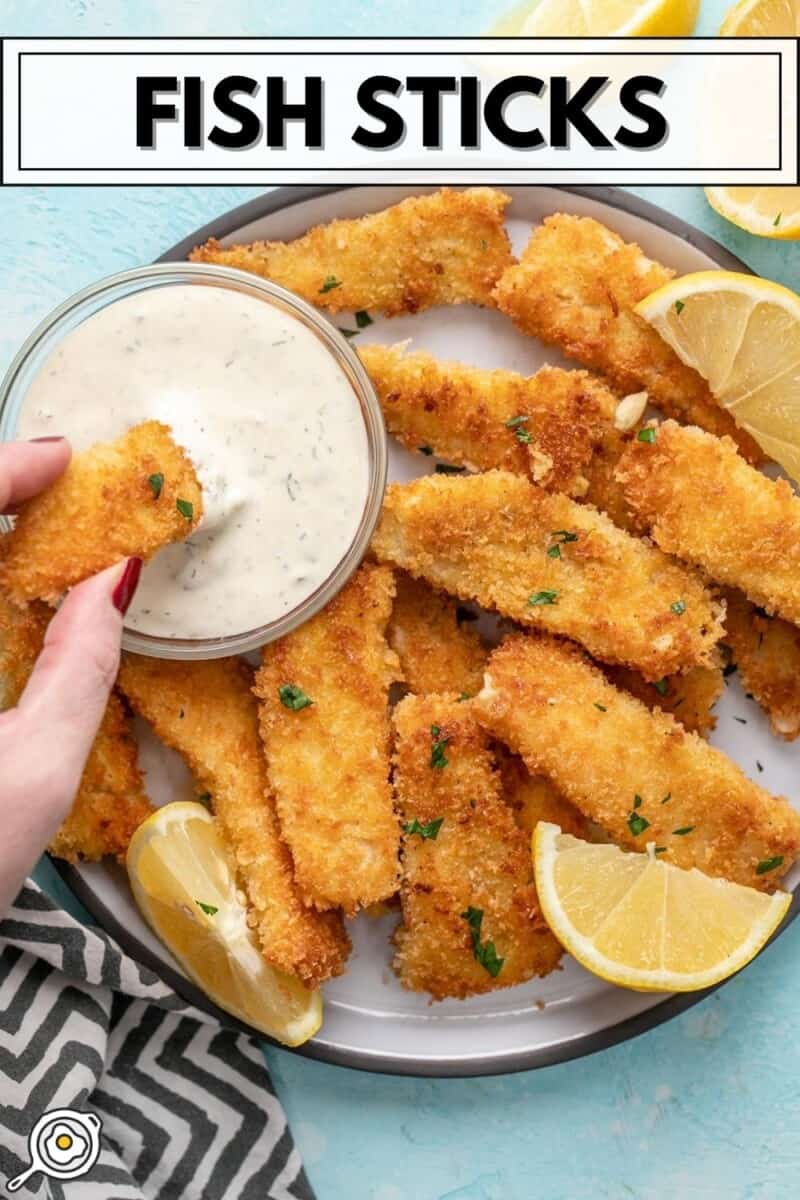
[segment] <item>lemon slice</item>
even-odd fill
[[[501,36],[542,37],[592,37],[609,36],[654,37],[659,36],[678,37],[691,35],[699,10],[699,0],[592,0],[539,0],[535,4],[518,7],[495,27],[493,34]]]
[[[793,37],[800,36],[800,3],[796,0],[740,0],[727,12],[720,30],[720,37]]]
[[[247,913],[231,865],[211,814],[200,803],[175,802],[159,809],[136,830],[127,852],[127,869],[134,897],[147,922],[192,979],[220,1007],[246,1023],[289,1046],[298,1046],[314,1035],[322,1024],[321,992],[308,990],[297,980],[271,967],[264,959],[247,921]]]
[[[691,991],[717,984],[752,960],[785,915],[792,897],[780,891],[770,895],[742,885],[706,876],[696,869],[685,870],[661,861],[651,845],[646,853],[627,853],[612,845],[588,843],[562,833],[557,825],[540,822],[534,832],[533,851],[536,885],[545,919],[558,940],[589,971],[614,984],[642,991]]]
[[[642,300],[634,310],[653,326],[684,362],[698,371],[707,381],[716,400],[731,412],[737,424],[752,435],[768,456],[781,464],[791,477],[800,480],[800,296],[783,286],[751,275],[717,270],[694,273],[674,280]]]
[[[800,239],[800,186],[716,186],[705,188],[706,197],[713,208],[724,218],[733,224],[755,235],[775,239],[789,240]]]

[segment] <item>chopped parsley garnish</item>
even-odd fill
[[[784,858],[781,854],[768,859],[760,861],[756,867],[756,874],[761,875],[769,872],[781,866],[784,862]]]
[[[164,485],[164,477],[163,473],[154,473],[148,477],[148,483],[151,489],[155,499],[159,499]]]
[[[672,831],[673,836],[683,836],[688,834],[692,832],[695,828],[695,826],[683,826]]]
[[[746,719],[738,716],[734,716],[734,720],[735,720],[739,723],[744,724],[748,723]]]
[[[520,414],[504,422],[504,425],[508,428],[516,428],[528,422],[530,418],[529,415]]]
[[[642,803],[642,797],[637,793],[634,798],[633,807],[635,809],[639,808]]]
[[[686,605],[683,599],[679,599],[672,603],[670,606],[671,611],[678,615],[683,615],[686,610]]]
[[[423,824],[416,818],[410,822],[404,824],[404,831],[410,835],[418,835],[424,840],[436,840],[439,831],[444,821],[444,816]]]
[[[764,768],[762,763],[758,760],[756,760],[756,766],[759,772],[759,773],[763,772]]]
[[[543,590],[530,595],[527,602],[529,606],[538,606],[553,605],[557,604],[558,592],[549,590]]]
[[[578,534],[571,531],[564,530],[552,531],[550,537],[554,544],[547,550],[547,556],[560,559],[561,555],[560,546],[569,543],[578,541]]]
[[[649,426],[640,430],[637,435],[637,439],[638,441],[651,444],[656,442],[657,438],[657,432],[655,427]]]
[[[487,940],[485,944],[481,944],[480,936],[483,917],[483,910],[470,906],[461,915],[462,919],[466,920],[469,925],[471,934],[474,958],[493,978],[497,978],[505,959],[498,957],[493,940]]]
[[[366,310],[360,310],[355,312],[355,318],[356,324],[359,330],[369,327],[374,322],[370,315]]]
[[[418,448],[419,452],[427,456],[431,456],[433,453],[433,448],[429,445],[420,445]]]
[[[210,802],[211,798],[211,792],[203,792],[197,796],[197,801],[201,803],[206,803]]]
[[[219,911],[218,907],[198,900],[194,901],[198,906],[206,915],[213,916]]]
[[[594,702],[594,706],[601,712],[607,712],[607,708],[603,705],[598,702]]]
[[[458,475],[464,473],[466,467],[442,463],[437,463],[435,467],[435,473],[445,475]]]
[[[685,306],[684,302],[680,300],[676,300],[674,305],[676,313],[679,315],[683,310]]]
[[[660,802],[662,805],[665,804],[671,800],[671,792],[668,792],[664,798]]]
[[[313,701],[298,685],[292,683],[288,683],[278,687],[278,692],[280,700],[283,706],[293,711],[299,711],[314,704]]]
[[[559,544],[554,544],[546,552],[548,557],[559,559],[561,558],[561,550]]]
[[[442,737],[440,726],[436,725],[432,725],[430,731],[432,742],[430,761],[431,768],[442,769],[449,764],[445,752],[445,750],[450,741],[450,737]]]
[[[662,677],[661,679],[651,684],[661,696],[667,695],[668,687],[668,681],[666,677]]]
[[[780,223],[782,216],[782,212],[779,212],[776,217],[773,223],[773,227],[778,227]]]
[[[466,692],[462,692],[458,698],[458,702],[462,702],[471,699],[470,694]]]
[[[654,849],[654,854],[666,853],[667,847],[663,846],[656,846]]]
[[[178,512],[187,520],[192,521],[194,511],[192,502],[187,501],[178,497],[176,500],[176,507]]]
[[[533,434],[521,427],[515,430],[515,435],[518,442],[522,444],[530,444],[533,440]]]
[[[333,274],[326,277],[326,278],[322,286],[319,290],[319,294],[324,294],[343,285]]]
[[[341,327],[339,327],[339,332],[348,340],[359,335],[360,330],[356,329],[352,329]]]
[[[631,812],[627,822],[631,833],[635,838],[645,831],[650,826],[650,822],[643,816],[636,812]]]

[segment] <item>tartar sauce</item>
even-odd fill
[[[169,638],[216,638],[252,631],[293,609],[329,577],[356,535],[369,490],[369,455],[366,429],[357,396],[346,376],[324,344],[299,319],[268,302],[226,287],[201,284],[154,287],[106,306],[67,335],[33,379],[19,417],[18,437],[66,434],[76,450],[114,438],[141,421],[154,418],[171,425],[176,440],[190,453],[203,486],[205,516],[189,540],[163,549],[146,567],[126,624],[142,633]]]

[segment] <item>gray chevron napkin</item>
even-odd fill
[[[273,1090],[257,1043],[186,1004],[151,972],[125,956],[107,934],[81,924],[56,906],[29,880],[0,928],[0,1195],[38,1196],[44,1200],[314,1200],[283,1111]],[[21,1183],[16,1180],[38,1162],[41,1167]]]

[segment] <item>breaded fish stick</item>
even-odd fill
[[[685,868],[695,866],[709,874],[767,890],[774,886],[800,853],[800,815],[785,801],[751,782],[731,760],[663,712],[650,712],[638,699],[618,689],[576,648],[541,635],[510,637],[490,658],[483,691],[470,705],[486,728],[522,756],[531,771],[545,773],[566,796],[622,846],[642,851],[652,841],[665,859]]]
[[[223,247],[215,238],[191,252],[191,261],[221,264],[256,273],[292,290],[311,303],[335,313],[346,309],[374,309],[388,316],[421,311],[435,305],[467,303],[492,306],[491,291],[504,270],[513,262],[508,236],[503,225],[503,213],[511,198],[486,186],[459,191],[445,188],[431,195],[411,197],[387,209],[353,220],[338,220],[316,227],[292,242],[263,242]]]
[[[582,498],[589,488],[588,468],[599,446],[608,441],[619,456],[622,448],[622,437],[613,425],[618,398],[588,373],[545,367],[529,378],[507,370],[487,370],[439,360],[424,352],[404,353],[405,346],[363,345],[358,352],[378,393],[388,430],[410,450],[434,454],[450,462],[479,470],[500,468],[531,478],[542,486]]]
[[[577,640],[598,658],[635,667],[649,679],[714,662],[714,648],[722,630],[718,607],[695,574],[612,524],[607,517],[562,495],[547,492],[520,477],[499,470],[466,477],[429,476],[387,488],[382,517],[372,543],[373,553],[442,589],[527,625],[535,625]]]
[[[260,724],[283,835],[292,853],[298,887],[306,903],[321,909],[340,907],[348,914],[393,895],[398,885],[399,832],[390,783],[388,689],[399,673],[397,659],[384,638],[394,593],[393,573],[388,568],[366,563],[327,607],[302,626],[263,649],[255,689],[260,701]]]
[[[787,741],[794,741],[800,734],[800,628],[776,617],[771,617],[752,604],[738,591],[732,589],[725,592],[727,604],[725,641],[729,646],[744,689],[750,693],[768,717],[773,733]]]
[[[649,527],[655,541],[662,549],[704,569],[717,582],[741,589],[753,602],[795,624],[800,623],[800,502],[785,479],[771,480],[744,461],[729,438],[719,439],[694,427],[682,427],[671,420],[653,427],[653,442],[633,441],[623,455],[616,471],[629,505]]]
[[[394,965],[405,988],[427,992],[436,999],[461,998],[510,986],[553,970],[561,957],[562,949],[542,919],[531,877],[530,838],[515,824],[512,812],[503,800],[486,739],[466,705],[443,696],[407,697],[396,708],[395,786],[404,827],[401,901],[404,920],[394,936],[397,948]]]
[[[258,731],[257,705],[251,691],[252,670],[240,659],[181,662],[127,655],[120,671],[120,685],[136,711],[150,723],[158,737],[182,756],[201,787],[208,791],[221,833],[233,857],[249,903],[248,918],[256,931],[266,961],[313,987],[342,972],[350,947],[339,913],[320,914],[304,907],[294,880],[290,853],[281,838]]]
[[[466,620],[460,620],[456,601],[403,572],[396,572],[396,593],[387,630],[387,641],[398,656],[402,681],[416,694],[447,692],[471,696],[481,689],[488,652],[477,633]]]
[[[493,294],[497,305],[524,332],[558,348],[587,367],[605,374],[622,394],[647,389],[650,400],[666,414],[716,433],[731,435],[749,459],[762,462],[764,454],[749,435],[737,427],[731,415],[716,404],[702,376],[683,364],[659,334],[632,310],[637,303],[670,280],[675,272],[646,257],[636,244],[626,244],[617,234],[591,218],[554,214],[535,229],[518,265],[509,266]]]
[[[589,823],[578,808],[563,796],[555,785],[545,775],[531,775],[521,758],[500,744],[493,747],[501,782],[503,798],[511,809],[518,826],[530,837],[539,821],[550,822],[559,825],[562,831],[582,839],[588,839],[590,835]]]
[[[201,489],[192,464],[182,449],[173,441],[168,427],[152,420],[134,427],[112,443],[97,444],[73,457],[66,471],[50,487],[20,507],[13,532],[1,541],[0,551],[0,587],[17,604],[40,598],[53,603],[71,586],[129,556],[137,555],[148,560],[158,549],[189,536],[203,515]]]
[[[53,855],[74,863],[80,859],[95,861],[109,855],[123,859],[133,832],[153,810],[143,788],[142,777],[137,764],[137,748],[128,719],[118,696],[112,693],[90,753],[70,812],[48,847]],[[52,610],[37,601],[22,610],[0,595],[0,710],[10,709],[18,703],[42,647]]]
[[[654,711],[658,709],[672,714],[687,730],[705,737],[716,727],[716,718],[711,710],[724,691],[724,681],[721,668],[697,667],[682,675],[670,675],[653,682],[648,682],[637,672],[621,667],[606,667],[604,672],[615,686],[630,692]]]

